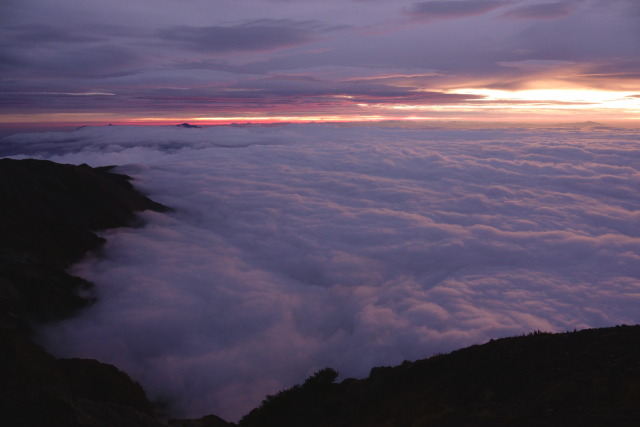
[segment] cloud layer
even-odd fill
[[[72,271],[96,283],[99,303],[80,317],[43,331],[44,341],[60,355],[97,358],[125,369],[157,398],[169,400],[176,415],[199,416],[213,412],[235,420],[270,394],[299,382],[320,367],[333,366],[345,377],[366,375],[372,366],[395,364],[495,338],[537,330],[555,331],[640,322],[640,197],[638,132],[604,128],[476,130],[343,127],[324,125],[292,125],[273,127],[154,128],[90,127],[68,133],[20,134],[0,141],[0,152],[97,165],[119,164],[150,197],[177,209],[171,214],[144,213],[146,228],[107,231],[108,244],[99,258],[88,258]]]

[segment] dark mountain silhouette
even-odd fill
[[[196,125],[192,125],[188,123],[184,123],[176,125],[176,127],[189,128],[201,128],[200,126]]]
[[[242,427],[265,426],[351,427],[383,426],[640,426],[640,326],[619,326],[611,328],[583,330],[578,332],[555,334],[537,332],[527,336],[506,338],[413,362],[405,362],[399,366],[373,368],[368,378],[362,380],[348,379],[335,385],[328,375],[322,384],[303,384],[269,397],[240,421]]]
[[[301,384],[268,397],[237,424],[242,427],[267,426],[339,427],[390,426],[640,426],[640,326],[619,326],[557,334],[536,332],[526,336],[501,339],[398,366],[372,368],[368,378],[335,381],[339,373],[330,368],[321,369]],[[92,303],[76,292],[91,284],[64,271],[88,251],[99,249],[103,241],[94,231],[111,227],[140,225],[133,212],[146,209],[167,210],[134,190],[126,176],[111,173],[109,168],[63,165],[45,161],[0,159],[0,424],[9,426],[122,427],[168,425],[154,416],[154,410],[141,387],[117,368],[91,359],[56,359],[30,340],[33,324],[47,322],[71,316]],[[170,420],[167,424],[174,427],[220,427],[237,425],[212,415],[195,420]]]
[[[109,173],[110,168],[92,168],[88,166],[59,165],[49,161],[0,159],[0,257],[2,300],[2,321],[12,320],[26,327],[29,320],[50,321],[66,317],[91,302],[78,296],[76,290],[90,285],[81,279],[70,276],[63,271],[88,251],[98,248],[104,241],[93,231],[115,227],[136,225],[135,211],[147,209],[164,210],[164,206],[154,202],[135,191],[126,176]]]
[[[92,285],[69,274],[64,270],[88,251],[97,249],[105,241],[93,231],[113,227],[136,225],[135,211],[147,209],[162,210],[168,209],[135,191],[126,176],[109,173],[110,168],[92,168],[88,166],[61,165],[46,161],[0,159],[0,424],[8,426],[155,426],[161,424],[152,416],[152,407],[140,386],[115,367],[92,360],[70,359],[56,359],[30,340],[33,323],[59,320],[70,316],[90,304],[91,300],[78,296],[78,290]]]

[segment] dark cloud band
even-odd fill
[[[314,33],[309,29],[310,23],[295,23],[282,20],[268,20],[267,19],[229,26],[192,27],[181,26],[165,29],[158,31],[158,36],[165,41],[175,43],[187,49],[199,52],[214,53],[252,52],[273,50],[309,42],[315,38]]]

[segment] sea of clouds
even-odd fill
[[[86,127],[72,132],[17,134],[0,140],[0,154],[96,165],[121,164],[117,171],[133,176],[137,187],[154,199],[175,209],[169,213],[143,212],[144,228],[108,230],[105,249],[75,266],[71,271],[95,283],[99,302],[80,317],[43,329],[43,343],[58,356],[95,358],[118,366],[144,385],[152,398],[169,401],[174,415],[196,417],[214,412],[234,421],[260,403],[264,396],[303,381],[309,374],[328,365],[340,371],[341,378],[366,376],[372,366],[396,364],[496,338],[539,330],[558,331],[640,322],[640,137],[637,130],[603,128],[509,129],[477,130],[308,125],[188,128],[172,127]]]

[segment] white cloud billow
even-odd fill
[[[640,286],[640,146],[637,132],[610,129],[572,130],[453,130],[293,125],[276,127],[215,127],[202,129],[110,127],[81,129],[75,132],[7,137],[2,144],[53,160],[97,165],[119,163],[152,198],[176,209],[175,213],[143,213],[145,228],[108,230],[104,257],[87,259],[72,270],[97,284],[99,303],[80,317],[45,330],[46,343],[60,355],[97,358],[125,369],[155,396],[171,400],[177,415],[194,417],[213,413],[235,420],[270,394],[299,382],[319,368],[330,365],[346,376],[365,376],[374,365],[394,364],[494,338],[539,330],[556,331],[639,322]]]

